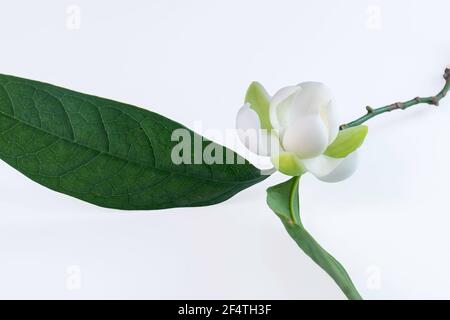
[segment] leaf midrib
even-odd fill
[[[201,177],[180,172],[176,172],[154,166],[150,166],[149,164],[139,162],[124,158],[115,154],[113,154],[108,151],[99,150],[91,146],[88,146],[80,142],[61,137],[42,128],[37,127],[29,123],[8,114],[0,110],[0,114],[6,117],[14,120],[24,124],[29,127],[34,129],[45,133],[58,138],[67,142],[78,145],[97,152],[100,154],[105,154],[117,159],[130,163],[139,165],[147,167],[157,171],[164,172],[169,174],[174,174],[191,178],[199,179],[212,182],[224,184],[246,184],[261,180],[261,176],[257,177],[258,178],[242,181],[225,181],[213,178]],[[12,106],[12,102],[10,99],[11,104]]]

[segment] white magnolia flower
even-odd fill
[[[246,103],[239,111],[237,117],[237,128],[240,139],[251,151],[263,156],[270,156],[275,167],[283,173],[294,176],[310,172],[319,179],[328,182],[335,182],[343,180],[352,175],[356,169],[357,161],[357,154],[356,149],[362,142],[351,150],[351,152],[342,156],[337,151],[342,150],[342,144],[333,151],[329,147],[335,140],[339,132],[339,125],[330,90],[324,84],[313,82],[307,82],[294,86],[290,86],[281,89],[271,98],[262,86],[255,82],[249,88],[246,98]],[[349,141],[353,143],[355,139],[348,139],[343,141],[348,145]],[[367,132],[366,128],[362,139],[363,140]]]

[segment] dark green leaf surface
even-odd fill
[[[179,141],[171,141],[172,132],[183,126],[158,114],[126,104],[72,91],[52,85],[0,74],[0,158],[33,180],[49,188],[103,207],[133,210],[156,209],[175,207],[211,205],[225,200],[242,190],[264,179],[259,170],[250,164],[190,164],[174,165],[171,160],[171,150]],[[236,159],[236,154],[224,148],[223,157],[231,155]],[[207,141],[202,145],[214,147],[219,146]],[[192,132],[192,136],[200,137]]]
[[[289,234],[301,249],[326,272],[330,275],[348,298],[354,300],[362,299],[347,272],[339,262],[319,245],[311,235],[306,231],[301,222],[299,212],[299,203],[298,186],[300,177],[294,177],[286,182],[272,187],[267,190],[267,202],[269,206],[277,215],[281,220]]]

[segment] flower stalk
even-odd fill
[[[366,107],[367,113],[363,116],[351,122],[344,124],[340,126],[340,130],[346,129],[360,125],[372,118],[379,115],[384,113],[389,112],[396,110],[404,110],[418,104],[426,104],[431,105],[438,106],[441,99],[445,97],[450,89],[450,69],[446,68],[443,76],[445,80],[445,84],[443,88],[439,93],[434,96],[426,97],[417,97],[413,99],[403,102],[397,102],[383,107],[377,108],[373,108],[369,106]]]

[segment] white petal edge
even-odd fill
[[[327,86],[322,83],[318,82],[303,82],[298,85],[303,89],[296,95],[294,103],[296,106],[300,106],[300,108],[296,108],[297,115],[316,114],[320,113],[320,108],[327,105],[333,98],[331,91]]]
[[[315,158],[302,161],[306,169],[310,172],[317,178],[322,181],[332,183],[342,181],[346,179],[352,175],[356,170],[358,162],[358,155],[357,150],[349,155],[345,158],[333,158],[323,155]]]
[[[277,92],[275,94],[272,98],[270,102],[270,109],[269,107],[270,115],[270,120],[272,127],[281,131],[285,124],[283,119],[290,115],[284,113],[288,112],[289,106],[289,102],[288,105],[286,99],[293,98],[296,93],[302,88],[298,86],[289,86],[281,89]]]
[[[250,103],[245,103],[239,110],[237,114],[236,121],[236,128],[242,130],[255,129],[260,129],[260,121],[258,115],[251,107]]]
[[[339,128],[339,124],[336,111],[332,102],[333,97],[330,89],[324,84],[317,82],[305,82],[298,85],[303,89],[297,91],[294,97],[290,99],[290,107],[285,109],[285,113],[281,118],[279,113],[278,114],[278,120],[284,118],[282,125],[286,126],[291,124],[296,119],[308,115],[320,115],[328,131],[328,143],[330,144],[337,136]]]
[[[335,106],[332,100],[325,105],[321,107],[320,112],[321,117],[325,124],[328,129],[329,135],[329,139],[328,143],[331,144],[336,138],[339,132],[339,120]]]
[[[261,129],[259,119],[257,114],[254,110],[250,108],[250,104],[247,103],[241,107],[237,115],[236,121],[237,133],[241,142],[252,152],[261,156],[269,156],[280,152],[280,144],[277,136],[266,130]]]

